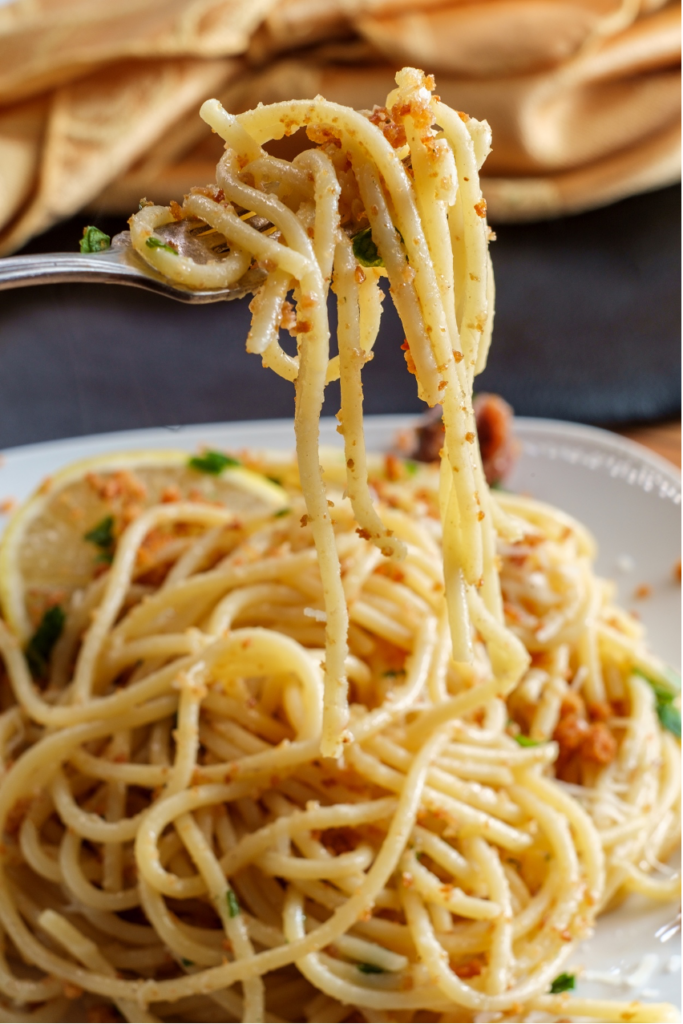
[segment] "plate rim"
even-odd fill
[[[99,443],[112,444],[115,440],[123,445],[135,438],[158,435],[166,437],[170,434],[180,437],[202,432],[210,433],[217,430],[253,431],[257,433],[267,433],[292,427],[293,420],[289,418],[225,421],[144,427],[59,438],[0,449],[2,464],[22,457],[26,458],[72,445],[95,446]],[[537,433],[553,435],[559,440],[583,441],[611,449],[616,453],[636,459],[669,478],[671,482],[681,487],[681,471],[662,456],[636,441],[600,427],[550,418],[514,416],[514,432],[522,436]],[[392,414],[365,415],[366,424],[400,430],[417,423],[424,417],[420,412]],[[320,422],[322,431],[336,428],[335,417],[322,417]]]

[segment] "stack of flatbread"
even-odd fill
[[[143,195],[163,204],[213,177],[220,144],[196,114],[203,99],[217,95],[233,113],[264,102],[323,94],[330,99],[368,109],[391,89],[395,69],[407,63],[436,73],[438,91],[447,103],[491,122],[495,147],[486,165],[484,187],[492,221],[535,219],[586,209],[677,180],[680,172],[680,3],[657,0],[118,0],[114,5],[90,0],[11,0],[0,8],[0,251],[7,253],[55,222],[87,207],[100,213],[130,213]]]

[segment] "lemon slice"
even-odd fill
[[[208,473],[192,467],[192,458],[186,451],[129,451],[88,459],[69,465],[44,482],[14,514],[0,543],[0,610],[8,624],[24,643],[30,637],[47,606],[66,603],[74,591],[89,583],[107,561],[107,533],[118,532],[144,509],[163,501],[188,500],[219,502],[237,515],[268,514],[288,505],[287,492],[262,475],[212,452],[194,459],[209,467]]]

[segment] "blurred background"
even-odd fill
[[[680,431],[680,3],[647,0],[117,0],[116,5],[78,0],[0,0],[0,253],[77,250],[83,225],[92,222],[110,234],[120,231],[143,195],[161,204],[213,179],[221,142],[196,115],[202,100],[215,95],[234,113],[263,102],[317,95],[365,109],[384,102],[396,69],[406,63],[436,74],[438,92],[448,104],[491,122],[494,149],[484,168],[483,190],[497,238],[492,247],[498,294],[492,355],[477,388],[499,391],[520,414],[590,422],[632,431],[676,459]],[[0,302],[0,448],[65,436],[139,427],[292,415],[292,385],[262,370],[258,359],[243,352],[249,317],[247,303],[189,308],[140,291],[68,284],[1,293]],[[367,412],[411,412],[421,408],[402,358],[400,323],[387,304],[377,355],[366,371]],[[332,390],[325,412],[336,413],[339,399]]]

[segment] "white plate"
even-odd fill
[[[618,583],[620,602],[640,615],[648,629],[652,649],[680,670],[681,587],[673,579],[673,566],[680,557],[680,476],[672,466],[640,446],[598,429],[552,421],[516,418],[516,432],[523,450],[508,486],[554,504],[581,519],[592,531],[599,543],[598,571]],[[655,906],[630,899],[622,908],[602,919],[592,940],[582,946],[574,961],[596,974],[611,974],[616,984],[580,979],[578,993],[608,998],[666,1000],[680,1006],[680,933],[675,933],[663,942],[675,911],[671,905]],[[201,445],[225,448],[294,448],[292,421],[261,421],[123,432],[23,447],[6,452],[0,467],[0,504],[5,498],[25,499],[42,479],[71,461],[106,452],[147,448],[195,448]],[[366,419],[367,446],[377,451],[390,448],[397,432],[415,421],[411,416],[385,416]],[[321,440],[324,444],[341,444],[334,419],[322,421]],[[652,588],[648,599],[636,599],[635,590],[642,585]],[[641,967],[639,984],[628,985],[629,978]]]

